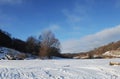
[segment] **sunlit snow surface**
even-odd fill
[[[58,59],[54,60],[0,60],[0,79],[120,79],[120,66],[111,66],[110,67],[109,62],[112,61],[120,62],[120,59],[83,59],[85,60],[80,59],[76,60],[76,59]]]

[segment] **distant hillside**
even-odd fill
[[[118,42],[113,42],[103,46],[96,48],[93,50],[86,52],[87,53],[88,53],[91,58],[94,58],[95,56],[98,57],[105,53],[105,52],[113,50],[117,50],[120,49],[120,41],[116,41]]]
[[[118,42],[113,42],[103,46],[99,47],[87,52],[85,52],[73,54],[70,53],[64,54],[63,55],[69,58],[75,58],[80,59],[80,58],[84,59],[89,58],[106,58],[106,56],[110,58],[115,57],[120,57],[120,41],[116,41]],[[105,55],[106,52],[110,52],[106,54]],[[116,53],[117,53],[117,54],[116,55]]]

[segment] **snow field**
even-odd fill
[[[120,79],[120,66],[110,66],[109,63],[111,61],[115,61],[120,62],[120,59],[77,59],[61,59],[59,60],[1,60],[0,63],[0,79]]]

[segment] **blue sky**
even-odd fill
[[[120,0],[0,0],[0,28],[10,33],[14,37],[20,38],[21,39],[26,40],[28,36],[36,36],[40,35],[41,32],[45,30],[52,30],[53,32],[60,41],[62,45],[62,52],[74,52],[87,51],[94,48],[108,43],[114,41],[120,40],[120,31],[119,33],[120,25]]]

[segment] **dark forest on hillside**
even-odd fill
[[[50,31],[46,31],[42,33],[39,37],[40,38],[36,38],[32,36],[28,37],[26,41],[24,41],[20,39],[16,38],[12,38],[11,36],[12,35],[7,32],[2,30],[0,30],[0,46],[10,48],[17,50],[21,52],[28,53],[39,56],[40,57],[46,57],[51,58],[51,56],[53,56],[64,57],[59,53],[61,52],[60,47],[60,43],[58,39],[56,38],[55,38],[54,34]]]

